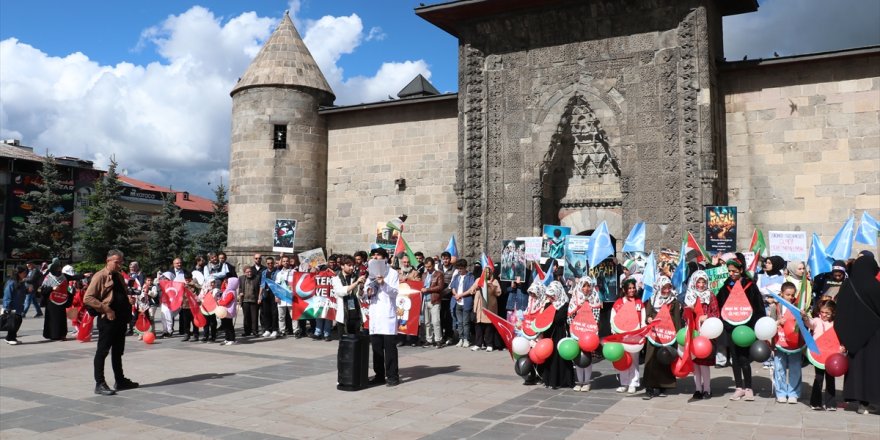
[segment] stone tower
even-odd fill
[[[334,95],[286,11],[280,23],[231,92],[233,101],[230,167],[228,254],[232,262],[252,264],[251,252],[271,252],[273,228],[276,219],[294,219],[298,221],[294,247],[297,252],[323,246],[325,235],[326,205],[326,168],[328,143],[326,121],[318,113],[319,106],[332,105]]]

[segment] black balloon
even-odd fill
[[[771,355],[771,350],[767,343],[761,340],[753,342],[749,349],[750,359],[754,362],[763,362],[769,359]]]
[[[584,368],[588,367],[592,362],[592,357],[591,353],[587,353],[581,352],[578,357],[573,360],[575,365],[579,367]]]
[[[515,370],[516,374],[522,377],[526,378],[533,369],[534,366],[531,360],[527,356],[523,356],[516,360],[515,365]]]
[[[658,362],[663,365],[671,365],[678,356],[676,349],[671,346],[665,346],[657,348],[655,355]]]

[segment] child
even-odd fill
[[[636,297],[637,288],[635,279],[629,278],[623,282],[622,289],[622,295],[613,305],[611,313],[610,320],[613,323],[619,310],[628,303],[634,302],[637,324],[637,329],[644,327],[645,317],[645,312],[642,300]],[[639,353],[632,353],[633,359],[632,364],[629,369],[619,372],[620,387],[616,388],[616,392],[621,393],[635,394],[640,382],[640,378],[638,369],[639,365]]]
[[[835,398],[836,394],[835,383],[835,378],[826,372],[826,370],[815,367],[815,374],[810,401],[811,409],[818,410],[836,411],[836,403]],[[836,309],[836,303],[832,300],[828,299],[818,303],[819,316],[807,321],[807,324],[810,328],[815,339],[817,339],[823,334],[833,328]],[[826,392],[824,400],[822,397],[822,391],[823,377],[826,385]],[[841,353],[845,352],[844,347],[840,346]]]
[[[150,329],[147,331],[152,331],[154,327],[152,315],[150,313],[150,299],[149,292],[153,285],[153,280],[151,276],[147,276],[141,289],[139,294],[136,298],[136,303],[135,305],[137,313],[134,319],[137,320],[142,313],[145,317],[150,324]],[[138,340],[143,340],[143,334],[138,330]]]
[[[726,261],[729,276],[718,292],[717,297],[719,308],[722,312],[737,283],[743,288],[752,313],[748,322],[744,324],[753,329],[758,319],[765,316],[765,310],[762,297],[754,282],[743,274],[744,262],[739,257]],[[752,387],[752,374],[749,347],[740,347],[734,344],[729,347],[731,351],[730,362],[733,370],[734,380],[736,388],[729,400],[736,401],[755,401],[755,396]],[[726,340],[732,341],[732,332],[737,324],[724,320],[724,336]]]
[[[796,329],[795,316],[786,308],[777,303],[777,320],[778,332],[775,346],[774,367],[774,386],[777,403],[783,403],[796,404],[800,395],[803,341]],[[780,290],[780,296],[791,304],[795,299],[797,286],[790,282],[784,282]]]
[[[685,305],[695,310],[698,322],[702,324],[708,317],[720,318],[720,312],[717,300],[714,294],[708,287],[708,275],[703,271],[697,271],[691,277],[685,299]],[[716,353],[717,349],[715,340],[712,340],[713,354],[703,359],[694,359],[694,376],[696,391],[691,398],[698,400],[711,398],[710,379],[711,381],[710,367],[715,364]]]
[[[206,317],[207,324],[204,331],[204,335],[202,339],[202,343],[206,343],[210,340],[212,342],[216,342],[217,325],[218,325],[216,317],[213,313],[207,314],[203,313]],[[212,295],[216,299],[220,293],[220,289],[216,287],[216,280],[210,279],[207,283],[205,288],[200,295],[201,302],[204,302],[204,298],[208,295]],[[193,311],[193,313],[197,313],[200,311]]]
[[[669,365],[665,365],[658,361],[655,355],[659,347],[649,343],[646,350],[646,358],[644,372],[645,395],[643,400],[650,400],[654,397],[666,397],[665,389],[675,388],[676,380]],[[676,331],[682,327],[682,305],[677,299],[670,279],[664,276],[660,276],[656,284],[656,292],[645,307],[646,322],[651,322],[656,319],[663,307],[667,307]]]
[[[199,338],[199,329],[195,324],[193,317],[193,313],[200,313],[198,309],[191,311],[189,298],[184,297],[182,301],[179,316],[179,329],[184,335],[183,342],[189,341],[198,342]],[[200,290],[200,285],[194,281],[191,273],[185,273],[184,278],[187,288],[193,295]]]
[[[233,320],[236,316],[237,302],[235,292],[234,290],[228,290],[221,294],[217,302],[218,304],[217,308],[224,307],[227,309],[226,317],[222,318],[220,325],[221,329],[225,331],[225,340],[222,345],[232,345],[236,343],[235,338],[236,339]]]
[[[578,311],[584,303],[589,303],[592,312],[594,316],[595,321],[598,322],[602,304],[593,278],[589,276],[584,276],[578,282],[573,289],[568,311],[569,317],[569,325],[577,315]],[[574,391],[587,392],[591,390],[592,362],[589,366],[585,367],[574,366],[575,370],[575,382]],[[585,354],[591,356],[591,352]]]

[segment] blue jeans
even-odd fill
[[[37,315],[41,315],[43,313],[40,307],[39,302],[35,298],[35,293],[28,293],[25,298],[24,304],[24,308],[22,314],[25,317],[27,313],[31,304],[33,304]]]
[[[316,321],[315,333],[315,337],[321,337],[323,336],[330,337],[330,333],[332,329],[333,321],[331,320],[318,318]]]
[[[471,330],[473,323],[474,314],[472,309],[465,309],[463,305],[455,305],[455,315],[457,319],[456,331],[458,332],[459,338],[469,342],[470,338]]]
[[[800,393],[802,373],[802,352],[792,353],[786,353],[777,349],[774,359],[774,386],[777,398],[783,397],[787,398],[791,397],[800,398]]]

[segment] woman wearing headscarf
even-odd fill
[[[627,321],[633,324],[633,328],[621,328],[615,324],[612,329],[616,334],[639,329],[645,326],[645,311],[643,303],[638,294],[637,284],[636,279],[629,278],[623,281],[620,297],[615,302],[612,307],[610,320],[612,324],[616,323],[618,315],[625,317],[621,322]],[[621,393],[635,394],[640,384],[639,365],[639,353],[632,353],[633,358],[632,365],[626,370],[619,372],[620,387],[616,388],[616,392]]]
[[[764,298],[765,303],[773,304],[775,302],[770,294],[772,293],[778,295],[780,292],[781,285],[785,282],[785,277],[782,272],[785,267],[785,262],[783,258],[779,256],[771,256],[764,261],[762,273],[757,274],[756,280],[759,290]]]
[[[810,310],[812,299],[812,287],[808,277],[806,263],[802,261],[790,262],[785,280],[792,283],[796,286],[798,292],[796,296],[797,305],[805,312]]]
[[[645,388],[645,395],[642,399],[649,400],[655,397],[666,397],[666,389],[676,388],[676,380],[669,365],[661,363],[656,357],[656,353],[663,346],[648,338],[643,376],[643,381]],[[675,330],[682,328],[682,304],[677,300],[670,278],[661,275],[655,284],[655,293],[650,299],[645,306],[646,323],[650,323],[656,319],[664,307],[667,307]]]
[[[849,368],[845,377],[843,394],[846,401],[859,401],[858,413],[867,414],[869,404],[880,404],[880,376],[876,367],[880,364],[880,282],[877,278],[878,274],[878,262],[868,255],[862,255],[854,262],[850,276],[842,285],[837,296],[837,316],[835,322],[835,328],[841,344],[846,349],[849,360]]]
[[[73,303],[72,282],[82,279],[83,275],[76,275],[72,266],[68,265],[62,268],[59,258],[54,258],[42,283],[41,291],[46,300],[44,318],[43,338],[51,340],[65,340],[68,332],[66,310]]]
[[[569,329],[571,329],[571,323],[577,316],[579,311],[583,312],[582,306],[589,303],[589,309],[596,323],[598,323],[602,305],[598,290],[595,281],[592,277],[585,275],[578,280],[572,291],[571,297],[568,308],[568,319]],[[592,363],[586,367],[580,367],[575,364],[575,382],[574,391],[588,392],[591,388]],[[591,356],[591,353],[585,353]]]
[[[544,310],[551,305],[556,309],[552,324],[546,331],[542,333],[541,338],[548,338],[552,340],[554,348],[553,353],[543,364],[536,366],[545,386],[557,389],[561,387],[566,388],[572,388],[574,382],[572,361],[562,359],[555,348],[560,340],[568,336],[568,328],[567,321],[569,302],[569,298],[562,284],[558,281],[552,281],[548,286],[544,286],[540,280],[536,280],[530,288],[529,293],[534,295],[530,300],[529,312]]]
[[[720,318],[720,311],[716,297],[709,288],[709,278],[706,272],[697,270],[690,278],[685,299],[685,306],[691,308],[695,311],[697,321],[700,325],[709,317]],[[710,378],[710,367],[714,365],[717,350],[716,341],[712,339],[712,354],[704,358],[694,360],[694,377],[696,390],[692,397],[694,399],[707,399],[711,398]]]

